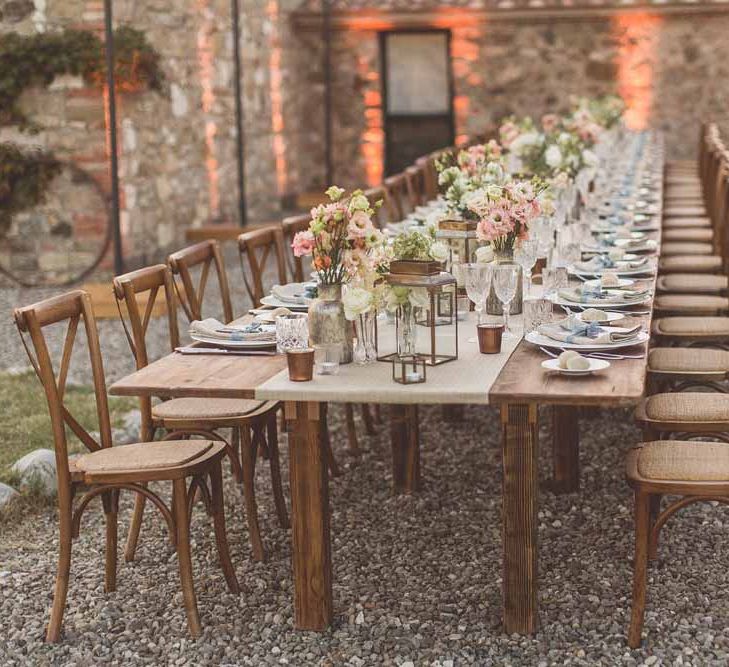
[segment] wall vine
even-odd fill
[[[21,94],[26,88],[38,85],[48,87],[56,77],[65,74],[81,76],[90,85],[102,87],[106,76],[104,45],[97,35],[89,31],[68,29],[61,32],[24,35],[10,33],[0,36],[0,125],[18,125],[23,129],[36,129],[18,106]],[[130,91],[145,88],[163,91],[165,78],[159,63],[160,57],[157,51],[151,46],[142,32],[127,26],[121,26],[114,31],[115,62],[115,73],[118,89]]]
[[[106,78],[106,69],[104,45],[97,35],[89,31],[68,29],[61,32],[26,35],[11,33],[0,36],[0,126],[16,125],[22,130],[35,132],[39,129],[19,108],[20,98],[24,90],[32,86],[49,86],[57,76],[67,74],[81,76],[88,85],[102,87]],[[49,184],[60,171],[61,165],[52,152],[34,148],[22,148],[12,143],[0,143],[0,239],[7,233],[14,214],[43,202]],[[118,91],[134,91],[146,88],[163,92],[165,81],[158,52],[151,46],[142,32],[127,26],[121,26],[114,31],[115,74]]]

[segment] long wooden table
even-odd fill
[[[382,373],[382,396],[370,395],[370,402],[390,403],[392,421],[393,486],[396,493],[411,493],[420,487],[420,457],[417,422],[417,403],[500,405],[503,437],[503,569],[504,631],[530,633],[537,631],[538,499],[538,406],[552,405],[556,491],[577,491],[579,477],[577,411],[580,405],[621,406],[633,405],[642,397],[646,367],[645,359],[615,361],[607,371],[583,378],[565,378],[545,371],[540,367],[545,355],[523,341],[502,354],[502,367],[490,388],[485,378],[480,389],[472,382],[467,391],[441,392],[441,400],[432,389],[440,374],[452,375],[474,363],[472,349],[453,362],[428,370],[428,383],[403,387],[408,393],[407,400],[392,387],[390,364],[380,363],[367,371]],[[356,391],[356,376],[363,369],[348,365],[332,382],[289,383],[286,376],[284,356],[261,357],[188,355],[173,353],[118,381],[109,389],[113,395],[144,396],[280,399],[283,403],[290,437],[290,479],[296,628],[322,630],[331,624],[333,611],[328,472],[320,435],[322,405],[328,402],[361,402],[364,396]],[[462,325],[463,335],[473,335],[475,326]]]

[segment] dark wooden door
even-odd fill
[[[385,170],[387,175],[399,172],[414,162],[416,158],[435,150],[452,144],[454,140],[453,101],[450,51],[450,32],[443,30],[424,31],[397,31],[380,33],[380,40],[386,147],[385,156]]]

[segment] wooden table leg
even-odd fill
[[[287,402],[285,406],[285,416],[289,427],[290,437],[289,456],[291,504],[292,552],[294,587],[295,626],[299,629],[312,630],[324,630],[332,623],[332,577],[327,462],[320,435],[320,404],[308,402]]]
[[[503,404],[501,409],[503,462],[503,499],[502,522],[503,548],[503,587],[504,629],[506,633],[534,634],[538,625],[537,591],[538,587],[538,546],[537,541],[538,515],[538,406],[534,404]]]
[[[560,406],[554,405],[552,409],[552,437],[553,459],[553,478],[550,488],[554,493],[571,493],[579,491],[579,409],[569,406]]]
[[[391,436],[393,483],[393,490],[395,494],[411,493],[418,491],[421,487],[419,429],[417,405],[398,405],[390,405],[391,413]]]

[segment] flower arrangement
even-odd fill
[[[501,146],[493,140],[486,144],[472,147],[459,153],[454,164],[452,159],[441,160],[436,164],[439,174],[439,184],[443,191],[450,215],[456,215],[465,220],[472,220],[476,217],[466,204],[466,200],[469,194],[491,185],[502,185],[509,179],[504,166]]]
[[[344,189],[332,185],[326,192],[329,202],[312,209],[309,229],[296,234],[292,243],[294,255],[298,257],[313,255],[312,264],[321,284],[328,285],[354,282],[373,283],[388,261],[388,252],[384,234],[373,224],[372,217],[376,209],[382,205],[382,200],[372,205],[361,190],[356,190],[346,199]]]
[[[443,242],[437,241],[429,234],[424,234],[414,229],[413,231],[401,233],[394,239],[392,250],[393,258],[400,260],[423,261],[431,261],[444,262],[448,257],[448,248]]]
[[[505,253],[512,252],[517,239],[523,239],[528,237],[529,228],[533,221],[543,213],[543,207],[539,197],[546,191],[546,185],[538,177],[528,181],[512,181],[502,186],[493,186],[472,192],[467,199],[466,205],[478,217],[477,234],[480,240],[489,241],[496,253]]]

